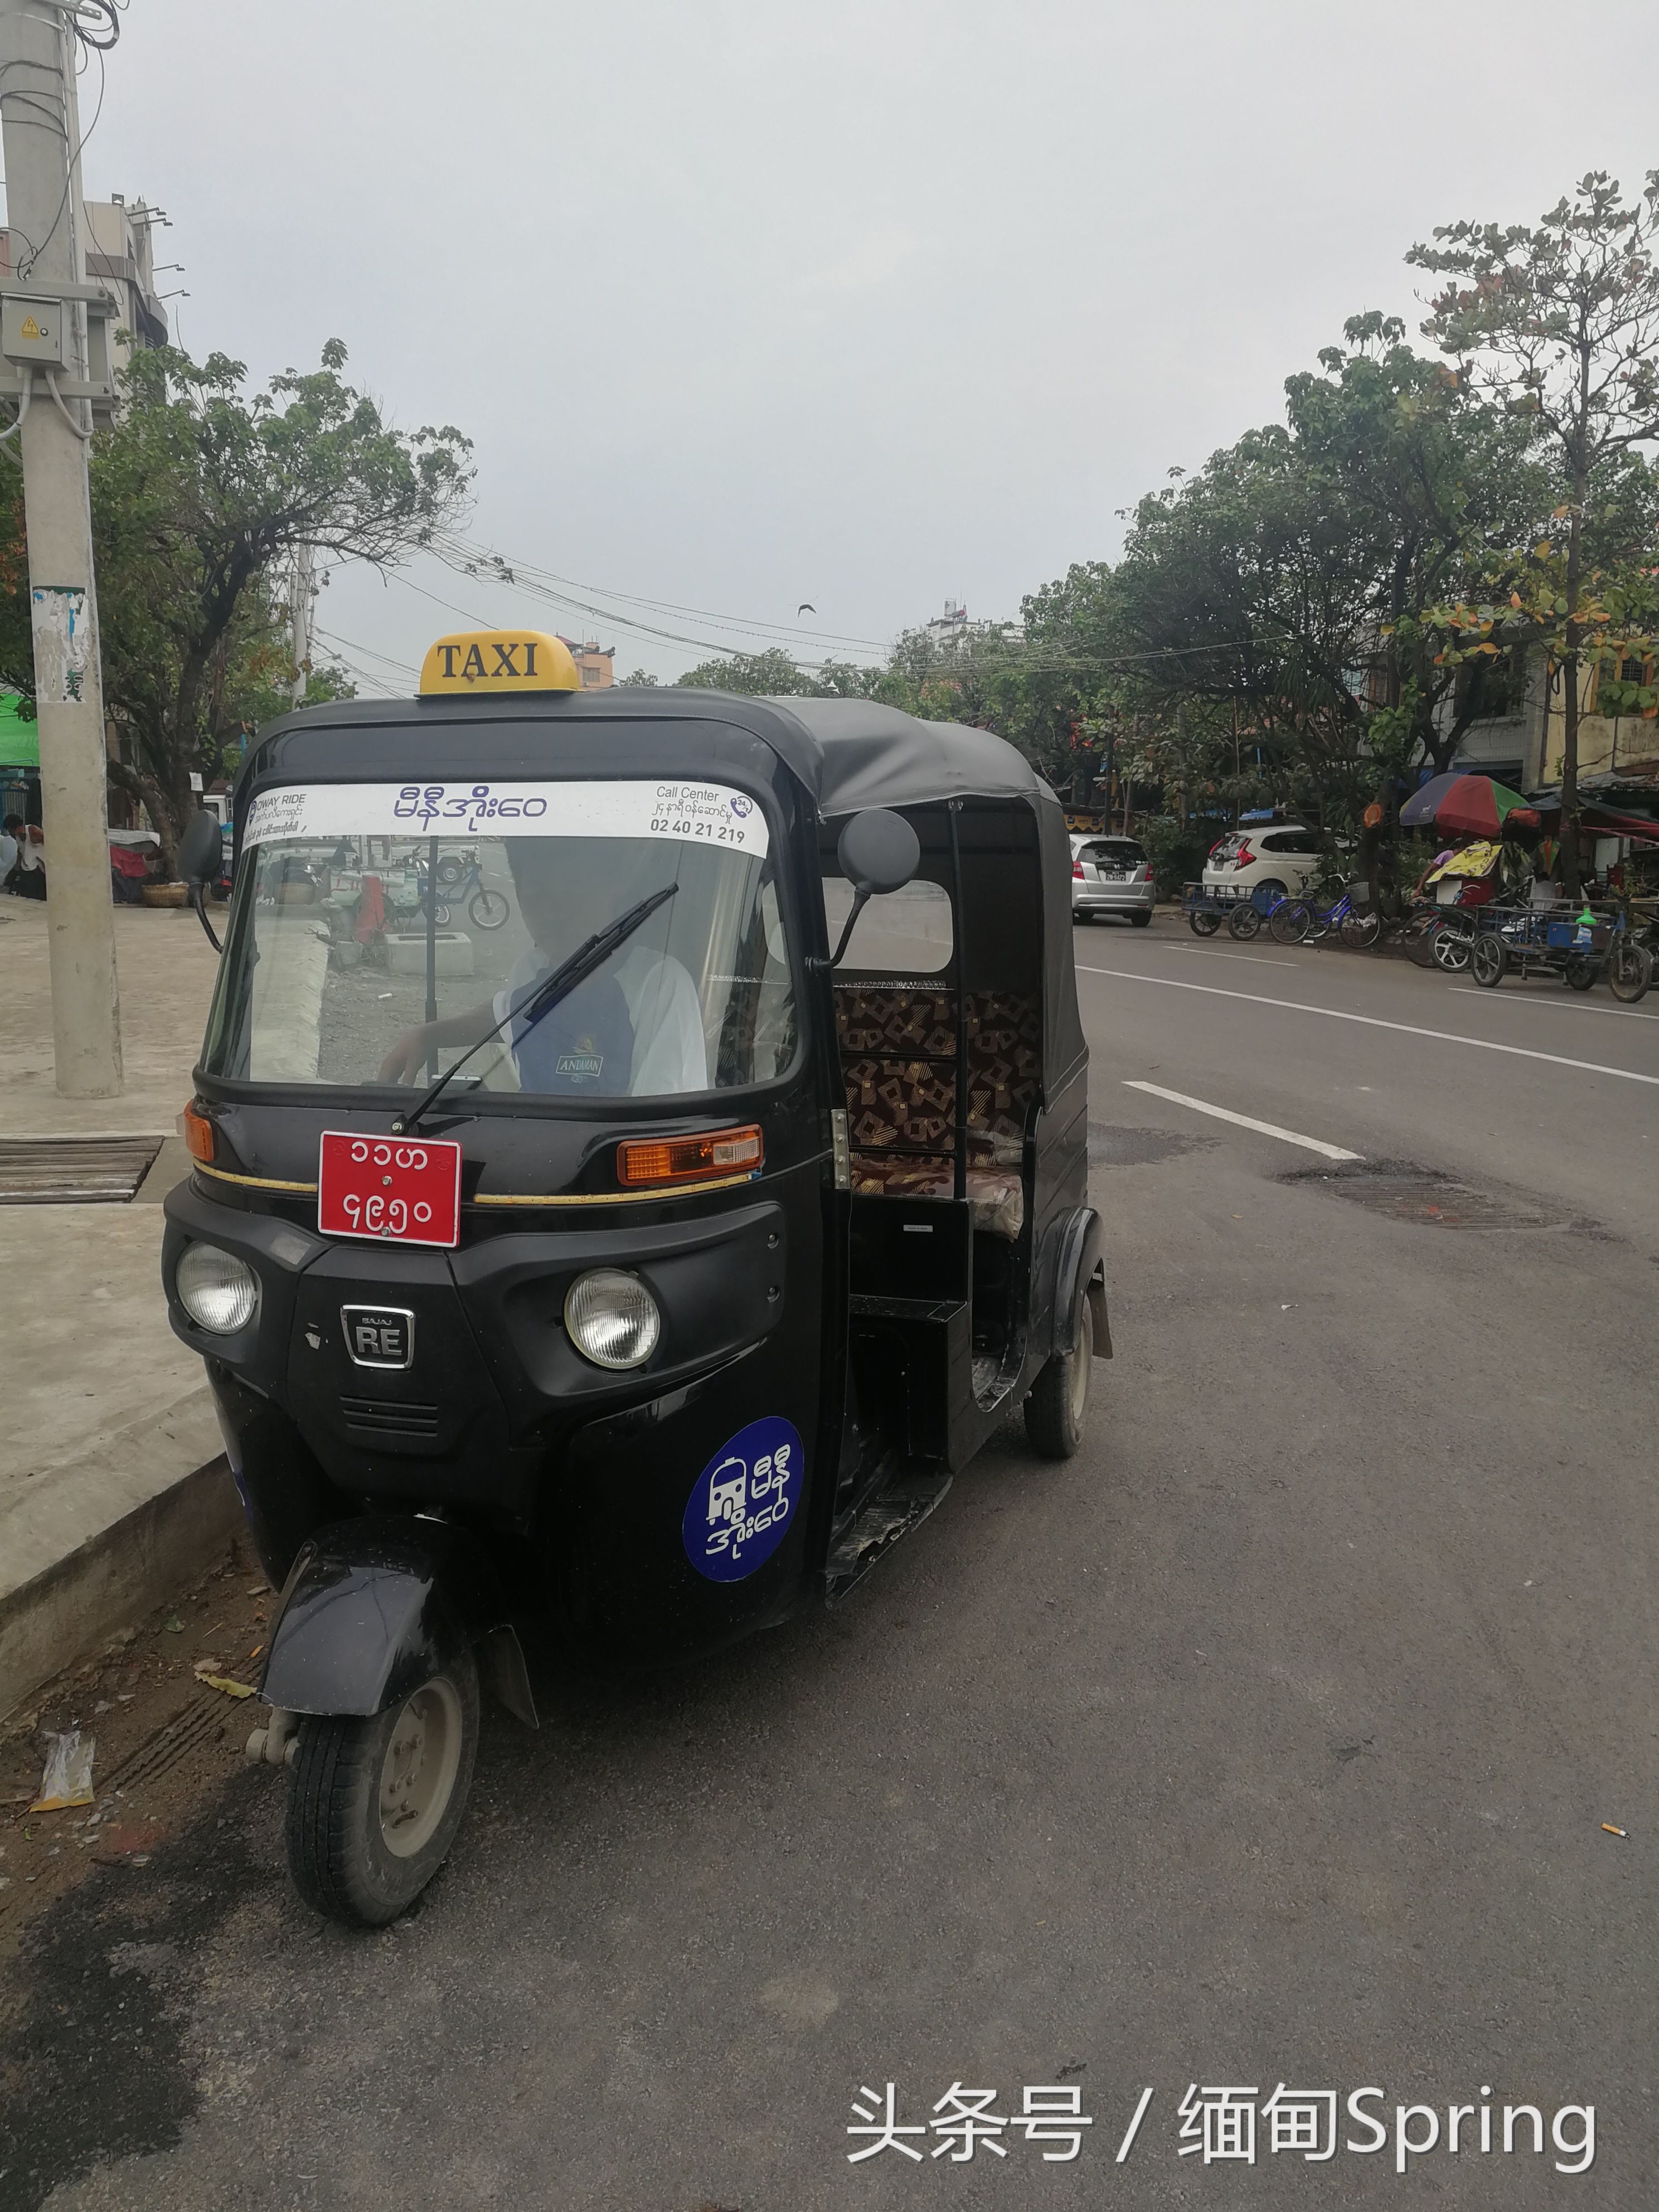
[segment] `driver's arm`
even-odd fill
[[[481,1042],[495,1025],[498,1018],[493,1001],[486,1001],[481,1006],[449,1017],[415,1025],[403,1032],[380,1065],[378,1079],[383,1083],[414,1083],[434,1048],[443,1045],[471,1046]]]

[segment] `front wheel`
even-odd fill
[[[1261,916],[1258,908],[1247,899],[1236,904],[1228,918],[1229,934],[1239,941],[1249,941],[1258,934],[1261,925]]]
[[[1476,938],[1472,950],[1470,962],[1473,976],[1476,984],[1490,988],[1498,987],[1504,979],[1507,963],[1506,949],[1501,939],[1489,933]]]
[[[1311,914],[1306,904],[1299,901],[1283,900],[1274,908],[1269,917],[1269,928],[1274,941],[1286,946],[1301,942],[1308,934],[1312,921]]]
[[[1646,947],[1622,935],[1616,939],[1609,963],[1608,985],[1614,996],[1625,1003],[1635,1003],[1645,995],[1653,980],[1653,957]]]
[[[1202,937],[1213,936],[1221,926],[1222,915],[1212,908],[1199,907],[1193,909],[1188,915],[1190,927],[1194,934]]]
[[[309,1717],[301,1721],[287,1803],[286,1837],[291,1876],[302,1899],[324,1915],[348,1926],[380,1927],[406,1911],[435,1875],[452,1847],[471,1785],[478,1737],[478,1680],[471,1650],[467,1649],[408,1697],[374,1717]]]
[[[1073,1349],[1068,1352],[1056,1352],[1044,1365],[1026,1399],[1024,1410],[1028,1441],[1040,1456],[1060,1461],[1074,1455],[1080,1443],[1087,1407],[1093,1358],[1093,1309],[1087,1295],[1082,1298]]]
[[[1381,935],[1382,925],[1380,918],[1373,909],[1362,912],[1350,912],[1341,921],[1339,933],[1343,944],[1351,949],[1365,950],[1376,946]]]
[[[1468,969],[1471,955],[1472,933],[1459,924],[1443,920],[1432,936],[1432,956],[1435,965],[1444,973],[1462,973]]]
[[[471,899],[468,908],[469,916],[475,926],[483,931],[493,931],[504,926],[511,915],[510,902],[503,894],[482,888]]]

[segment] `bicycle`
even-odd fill
[[[1375,915],[1358,913],[1351,890],[1346,890],[1322,908],[1316,896],[1286,898],[1276,902],[1268,917],[1268,927],[1275,941],[1283,945],[1316,943],[1328,935],[1337,934],[1357,949],[1374,942],[1381,929]],[[1356,926],[1351,933],[1346,927],[1351,921]]]
[[[492,932],[504,926],[511,914],[510,902],[503,894],[489,889],[483,883],[480,864],[475,854],[465,859],[451,854],[438,860],[437,877],[441,900],[455,902],[470,891],[466,913],[476,927]],[[441,905],[435,917],[440,927],[446,925],[449,917],[447,905]]]

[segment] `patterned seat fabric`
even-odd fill
[[[849,1120],[854,1190],[865,1194],[947,1196],[952,1194],[957,1047],[954,996],[921,989],[854,986],[836,990],[836,999]],[[969,998],[969,1191],[976,1226],[1013,1239],[1024,1224],[1024,1194],[1020,1172],[1025,1125],[1039,1085],[1040,1016],[1034,1003],[1012,994],[978,994]]]

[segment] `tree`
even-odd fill
[[[285,371],[250,397],[244,365],[216,353],[200,364],[174,348],[137,352],[128,367],[123,413],[93,444],[91,485],[106,707],[123,740],[123,758],[110,762],[111,781],[143,801],[157,830],[168,867],[193,804],[191,773],[211,781],[248,725],[284,697],[295,672],[287,637],[286,569],[295,547],[390,568],[459,512],[471,477],[468,441],[451,426],[404,434],[387,427],[374,403],[343,382],[344,345],[330,340],[314,372]],[[14,587],[0,610],[0,679],[32,696],[33,668],[26,591]],[[336,696],[341,678],[315,672],[321,696]],[[21,541],[21,493],[15,496],[11,534]]]
[[[1516,416],[1536,423],[1554,446],[1565,477],[1566,549],[1561,580],[1561,654],[1565,735],[1561,784],[1565,877],[1571,895],[1577,895],[1579,665],[1584,631],[1581,606],[1585,531],[1593,486],[1628,457],[1632,447],[1659,439],[1659,276],[1653,249],[1659,234],[1659,170],[1653,170],[1634,206],[1622,205],[1620,185],[1601,171],[1590,173],[1533,228],[1464,222],[1435,230],[1436,245],[1414,245],[1407,261],[1451,279],[1434,300],[1424,329],[1479,386]]]
[[[1400,322],[1370,313],[1346,323],[1343,344],[1322,350],[1318,369],[1286,380],[1286,422],[1249,432],[1199,472],[1139,503],[1112,588],[1118,664],[1139,696],[1140,723],[1188,757],[1208,746],[1214,786],[1239,804],[1265,775],[1274,798],[1346,816],[1420,761],[1437,769],[1448,763],[1468,724],[1486,709],[1487,675],[1462,678],[1442,658],[1429,611],[1487,572],[1493,557],[1548,514],[1553,480],[1531,453],[1531,429],[1466,390],[1446,368],[1409,349]],[[1184,708],[1185,729],[1170,727]]]
[[[678,680],[681,686],[714,689],[749,696],[817,696],[817,683],[781,648],[773,647],[756,654],[741,653],[706,661],[683,673]]]

